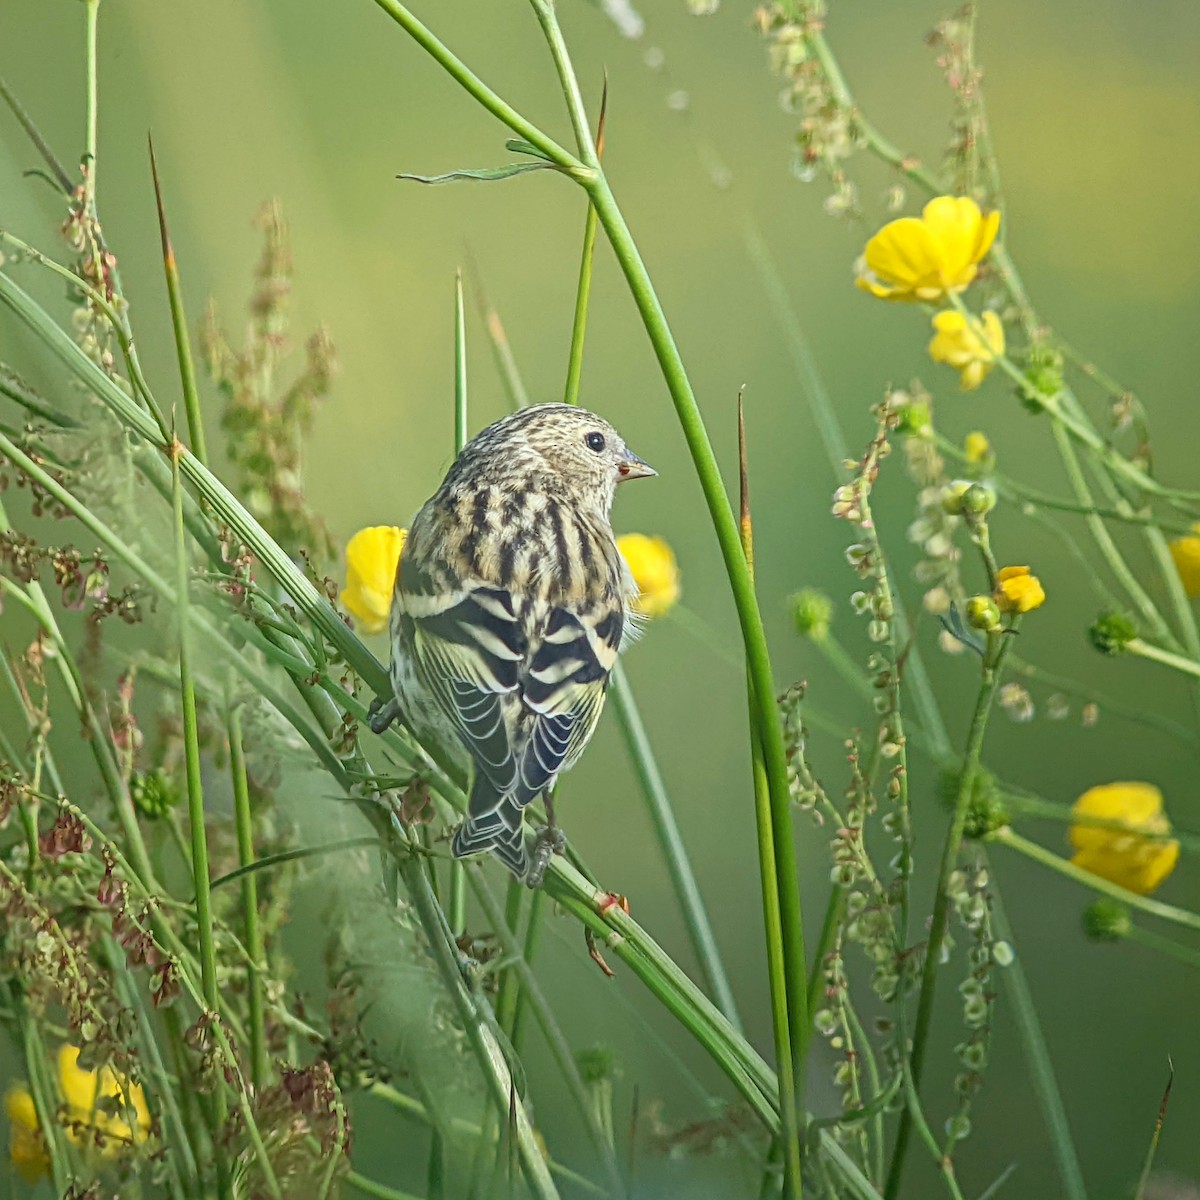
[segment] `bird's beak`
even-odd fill
[[[618,465],[619,482],[624,482],[635,479],[655,476],[659,473],[637,455],[627,450],[624,458]]]

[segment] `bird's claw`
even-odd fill
[[[525,882],[530,889],[536,889],[541,887],[548,867],[553,855],[562,853],[566,845],[566,837],[557,826],[549,825],[539,831],[535,840],[532,855],[532,860]]]
[[[383,733],[402,715],[399,703],[393,697],[385,700],[381,697],[376,697],[372,702],[368,710],[368,725],[373,732],[378,735]]]

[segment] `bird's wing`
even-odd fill
[[[522,679],[523,704],[534,716],[519,755],[520,790],[532,798],[549,785],[558,773],[574,763],[592,735],[603,706],[608,679],[620,648],[624,619],[623,605],[616,601],[598,610],[577,612],[561,606],[552,608]]]
[[[511,791],[518,782],[517,760],[512,747],[506,709],[517,701],[521,673],[528,651],[527,638],[511,594],[503,589],[476,585],[440,593],[405,590],[401,626],[422,679],[460,735],[468,751],[499,797]]]

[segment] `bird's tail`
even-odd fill
[[[488,851],[494,852],[511,872],[520,879],[525,879],[531,863],[523,839],[523,809],[510,797],[497,798],[480,772],[472,789],[468,816],[455,833],[452,844],[452,852],[456,859]]]

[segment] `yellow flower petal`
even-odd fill
[[[1023,614],[1039,607],[1045,602],[1046,594],[1040,581],[1036,576],[1032,575],[1028,566],[1009,566],[999,570],[997,574],[997,587],[993,597],[1002,611],[1015,614]]]
[[[10,1124],[9,1137],[9,1154],[12,1165],[26,1182],[32,1184],[50,1174],[50,1162],[45,1144],[40,1132],[35,1106],[30,1092],[23,1086],[18,1085],[10,1089],[5,1095],[4,1101],[5,1111]]]
[[[991,451],[990,442],[986,435],[980,431],[971,431],[964,440],[964,454],[969,463],[981,463],[987,459]]]
[[[961,385],[965,391],[977,388],[990,371],[996,359],[1005,350],[1005,337],[1003,327],[997,314],[988,309],[978,317],[967,317],[956,310],[944,310],[933,315],[934,336],[929,343],[928,350],[932,360],[959,368]]]
[[[975,201],[967,197],[939,196],[927,203],[920,218],[904,217],[888,223],[869,240],[864,251],[864,270],[857,281],[859,287],[878,297],[888,299],[935,301],[967,287],[976,276],[978,264],[992,245],[999,227],[999,212],[983,215]]]
[[[365,632],[378,633],[387,627],[397,570],[407,531],[396,527],[379,526],[361,529],[350,539],[345,552],[347,567],[346,583],[339,597],[342,604],[354,617]]]
[[[1075,852],[1071,861],[1077,866],[1138,894],[1148,894],[1156,890],[1175,867],[1179,854],[1179,843],[1174,840],[1148,838],[1133,832],[1082,823],[1072,825],[1069,836]],[[1100,821],[1118,821],[1151,834],[1168,834],[1172,828],[1163,810],[1162,795],[1158,788],[1143,782],[1116,782],[1090,788],[1078,798],[1072,810],[1076,818],[1089,818]]]
[[[680,574],[674,553],[665,539],[639,534],[627,534],[617,538],[617,545],[639,590],[639,594],[633,603],[634,609],[649,618],[664,615],[678,600],[681,593]]]
[[[1189,596],[1200,597],[1200,522],[1192,527],[1192,533],[1177,538],[1171,541],[1170,550],[1185,590]]]
[[[95,1071],[81,1069],[78,1065],[79,1050],[75,1046],[63,1045],[58,1054],[58,1074],[60,1090],[71,1120],[79,1124],[99,1130],[107,1136],[106,1151],[111,1154],[116,1152],[120,1145],[142,1142],[150,1135],[151,1120],[143,1089],[120,1076],[107,1066]],[[111,1104],[99,1105],[101,1100],[118,1102],[114,1112]]]

